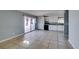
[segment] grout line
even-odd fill
[[[59,45],[58,42],[59,44],[59,39],[58,34],[59,34],[57,30],[57,49],[59,49]],[[58,28],[58,27],[57,26],[57,28]]]
[[[51,49],[49,48],[50,42],[52,40],[49,39],[48,43],[48,47],[46,48]]]

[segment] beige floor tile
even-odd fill
[[[58,48],[57,44],[58,46],[57,41],[53,41],[55,40],[49,42],[49,49],[57,49]]]
[[[5,49],[71,49],[72,48],[70,44],[68,42],[64,37],[64,33],[63,32],[49,31],[40,30],[36,30],[36,31],[31,32],[21,36],[7,41],[0,43],[0,48]]]

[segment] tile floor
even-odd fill
[[[0,43],[0,48],[3,49],[72,49],[72,46],[69,44],[68,39],[64,38],[64,33],[63,32],[49,31],[37,30],[32,32],[31,32],[21,36],[7,41]]]

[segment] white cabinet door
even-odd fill
[[[58,31],[64,31],[64,25],[58,25]]]
[[[49,25],[49,30],[52,30],[57,31],[58,27],[57,29],[57,25]]]

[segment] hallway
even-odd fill
[[[36,30],[36,31],[31,32],[16,38],[6,41],[2,43],[0,43],[0,48],[3,49],[72,49],[71,45],[69,44],[68,39],[64,38],[64,33],[63,32],[49,31],[40,30]]]

